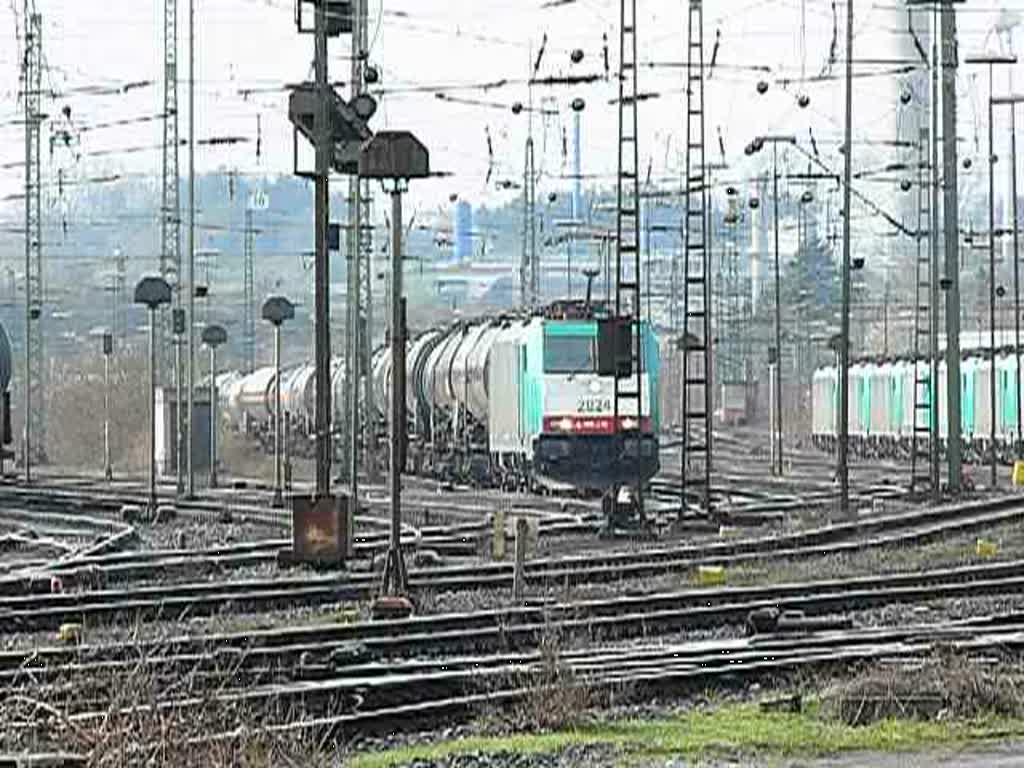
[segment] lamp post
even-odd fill
[[[204,328],[201,335],[202,342],[210,349],[210,463],[209,470],[209,488],[217,488],[217,461],[216,438],[218,422],[218,418],[216,378],[217,374],[216,355],[216,348],[227,341],[227,333],[221,325],[211,324]]]
[[[996,359],[995,355],[996,341],[996,331],[995,288],[996,284],[995,263],[995,248],[994,167],[996,160],[994,146],[994,65],[999,64],[1013,65],[1018,60],[1013,56],[974,56],[965,58],[967,64],[985,64],[988,68],[989,91],[988,110],[988,145],[989,227],[988,237],[989,245],[989,318],[990,344],[989,348],[990,368],[989,382],[990,438],[990,481],[993,488],[997,485],[996,416]]]
[[[828,348],[833,352],[837,375],[836,390],[836,396],[832,403],[833,407],[833,422],[832,427],[837,439],[836,447],[838,452],[838,444],[840,417],[838,405],[839,394],[838,385],[838,376],[840,368],[841,359],[843,358],[842,350],[844,337],[842,333],[835,333],[830,336],[828,342]],[[839,479],[839,466],[837,464],[836,479]],[[846,336],[846,346],[849,347],[849,340]]]
[[[274,393],[275,399],[274,428],[275,464],[275,479],[272,506],[283,507],[282,484],[282,438],[280,381],[281,377],[281,325],[286,321],[294,318],[294,306],[287,298],[280,296],[272,296],[263,303],[261,317],[274,326],[274,356],[275,374]]]
[[[186,315],[185,309],[181,307],[175,307],[172,311],[172,329],[174,337],[175,351],[175,394],[176,412],[175,427],[176,491],[179,496],[185,492],[184,474],[185,454],[185,412],[182,407],[183,381],[182,350],[184,342]]]
[[[172,295],[171,286],[161,277],[143,277],[135,287],[134,296],[135,303],[145,305],[149,311],[149,365],[150,387],[149,410],[150,421],[149,448],[150,477],[149,488],[149,516],[155,516],[157,505],[155,445],[156,399],[156,333],[157,311],[160,306],[171,302]]]
[[[362,146],[359,162],[360,177],[391,182],[392,213],[391,217],[392,241],[391,252],[392,270],[390,307],[391,311],[390,343],[392,364],[390,418],[390,446],[389,479],[392,519],[390,542],[382,582],[382,594],[400,595],[407,590],[407,578],[400,545],[401,523],[401,480],[406,426],[405,403],[405,301],[402,295],[402,214],[401,195],[410,179],[427,177],[429,173],[429,156],[425,147],[410,133],[402,131],[381,131]]]
[[[757,136],[745,149],[747,156],[760,152],[766,142],[772,144],[773,187],[774,264],[775,274],[774,286],[775,300],[775,366],[772,372],[773,396],[773,405],[775,416],[772,440],[772,474],[782,475],[784,466],[783,457],[783,431],[781,380],[781,276],[779,244],[779,218],[778,203],[779,199],[778,180],[778,147],[779,143],[796,145],[796,137],[789,135]]]
[[[112,471],[110,437],[110,396],[109,362],[113,349],[113,335],[109,332],[104,332],[102,339],[102,350],[104,358],[104,476],[107,481],[112,481]]]

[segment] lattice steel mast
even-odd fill
[[[366,476],[370,482],[377,482],[379,478],[378,473],[376,432],[369,415],[377,412],[374,406],[372,382],[373,314],[372,282],[374,273],[373,254],[372,199],[369,180],[362,180],[360,226],[359,255],[362,280],[361,306],[363,314],[360,336],[361,342],[360,358],[363,372],[363,386],[364,442],[365,448],[364,465]]]
[[[933,255],[931,168],[928,158],[929,136],[928,127],[923,127],[919,133],[918,173],[917,178],[918,210],[916,245],[916,292],[914,319],[913,358],[915,365],[913,440],[911,454],[911,491],[924,484],[928,484],[934,498],[940,493],[939,477],[938,426],[936,411],[938,378],[937,344],[934,344],[937,316],[936,260]],[[919,460],[928,461],[928,471],[923,473],[919,467]]]
[[[369,222],[370,192],[368,182],[355,174],[349,176],[347,250],[347,299],[346,303],[347,325],[344,392],[344,458],[339,469],[340,478],[350,483],[353,499],[357,496],[360,435],[363,431],[361,413],[370,413],[368,397],[360,410],[360,385],[363,376],[368,375],[368,366],[360,362],[365,354],[365,336],[370,330],[363,326],[364,310],[367,305],[369,283],[361,278],[363,271],[369,272],[367,247],[373,248],[366,232]],[[351,90],[353,100],[364,91],[364,76],[367,40],[367,17],[365,0],[354,0],[352,7],[353,21],[352,32]],[[371,431],[367,421],[366,432]]]
[[[750,291],[745,290],[742,279],[738,240],[740,215],[738,196],[730,194],[727,199],[727,209],[723,219],[724,236],[720,251],[719,292],[720,299],[714,310],[720,344],[716,367],[722,395],[722,406],[725,407],[727,390],[733,387],[746,386],[745,340],[747,336],[747,330],[744,326],[744,302]]]
[[[33,0],[24,0],[24,18],[23,94],[25,114],[25,271],[26,322],[25,347],[27,381],[25,387],[25,423],[23,456],[26,483],[31,480],[31,465],[34,460],[44,461],[46,454],[45,362],[43,340],[43,274],[40,128],[43,117],[41,110],[42,84],[42,28],[41,15],[35,12]]]
[[[179,180],[179,135],[177,69],[177,0],[164,0],[164,68],[161,227],[160,273],[173,290],[173,308],[181,307],[180,273],[181,269],[181,222]],[[157,330],[157,345],[162,362],[160,369],[164,373],[174,370],[172,345],[168,344],[168,330],[172,307],[163,307],[159,313],[159,324]]]
[[[628,327],[632,339],[627,357],[617,359],[614,387],[614,418],[622,452],[631,443],[636,446],[638,473],[636,491],[641,523],[643,523],[643,489],[639,471],[641,465],[642,401],[642,335],[640,217],[637,74],[636,0],[620,0],[620,46],[618,112],[618,148],[617,169],[615,318]],[[635,408],[636,416],[633,428],[626,428],[622,416]],[[629,375],[621,375],[628,367]]]
[[[246,372],[251,372],[255,370],[256,358],[256,315],[254,278],[255,264],[255,243],[256,231],[254,225],[253,201],[249,200],[245,211],[244,234],[243,267],[243,322],[242,335],[243,357],[243,367]]]
[[[521,306],[526,307],[535,306],[539,300],[539,265],[537,260],[536,237],[536,219],[534,145],[532,135],[528,135],[525,145],[523,187],[524,193],[522,257],[520,271],[520,280]]]
[[[686,493],[691,488],[698,489],[701,508],[710,509],[710,490],[712,423],[712,348],[711,344],[710,217],[708,202],[708,171],[705,160],[703,9],[701,0],[690,0],[687,54],[685,208],[682,284],[683,296],[682,332],[680,340],[682,361],[682,389],[681,497],[680,516],[686,511]]]

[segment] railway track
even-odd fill
[[[679,694],[711,684],[726,686],[773,678],[808,669],[841,668],[871,660],[908,660],[928,657],[939,647],[969,654],[995,654],[1018,657],[1024,652],[1024,617],[1014,616],[888,629],[853,629],[793,637],[768,635],[710,641],[620,645],[607,644],[563,652],[559,659],[572,683],[598,692],[627,688],[635,698]],[[439,717],[460,718],[485,705],[506,705],[538,693],[547,670],[545,658],[537,651],[448,657],[438,661],[415,660],[372,665],[358,662],[328,670],[311,665],[302,679],[256,682],[246,678],[213,694],[190,690],[156,704],[134,706],[121,712],[137,717],[151,709],[166,713],[210,706],[238,706],[248,710],[271,706],[291,713],[290,721],[267,726],[272,729],[314,730],[321,735],[343,736],[352,729],[393,731],[413,727],[424,714],[436,726]],[[85,729],[112,713],[86,697],[67,715],[69,721]]]
[[[781,535],[669,548],[657,548],[533,560],[525,563],[525,580],[536,586],[562,586],[625,580],[672,573],[686,573],[701,565],[760,561],[769,558],[803,558],[860,551],[868,548],[915,544],[1024,519],[1024,500],[1009,497],[882,516]],[[273,607],[285,607],[363,599],[375,593],[379,578],[372,572],[347,574],[343,577],[251,580],[214,584],[205,582],[45,595],[28,594],[0,597],[0,632],[52,629],[68,621],[107,621],[121,616],[141,620]],[[495,563],[410,570],[410,587],[414,590],[446,591],[511,588],[514,573],[510,563]]]
[[[237,676],[245,670],[291,670],[298,663],[334,669],[354,663],[395,663],[395,659],[534,648],[545,633],[553,631],[569,637],[635,639],[724,626],[743,626],[756,611],[798,612],[807,618],[834,616],[891,604],[913,604],[941,599],[1016,594],[1024,588],[1024,560],[990,565],[939,569],[928,572],[780,585],[689,590],[567,603],[419,617],[403,620],[320,625],[297,628],[258,630],[241,633],[95,646],[38,648],[29,653],[0,652],[0,680],[9,685],[29,671],[35,679],[94,668],[135,667],[141,658],[158,669],[179,674],[206,665],[212,670],[229,658]]]
[[[838,669],[873,660],[917,660],[931,655],[939,647],[972,654],[996,654],[1019,657],[1024,650],[1023,624],[992,629],[983,621],[976,625],[923,626],[893,630],[857,630],[794,638],[761,638],[620,648],[599,647],[562,657],[577,683],[595,692],[625,690],[638,700],[654,696],[676,696],[712,685],[728,687],[820,668]],[[506,706],[531,696],[543,695],[530,683],[543,673],[543,660],[536,656],[515,658],[501,657],[465,659],[465,666],[349,679],[334,679],[316,684],[266,686],[252,695],[294,700],[299,691],[307,713],[319,703],[315,696],[333,697],[332,707],[348,699],[359,706],[281,725],[274,730],[314,731],[322,736],[408,729],[424,722],[437,723],[437,717],[462,718],[485,707]]]

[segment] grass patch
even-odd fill
[[[575,745],[609,742],[614,740],[603,737],[600,730],[590,730],[567,731],[544,734],[525,734],[496,737],[479,736],[429,745],[422,745],[373,753],[364,753],[353,756],[348,764],[350,768],[392,768],[416,760],[436,760],[455,755],[473,753],[489,753],[540,754],[558,752]]]
[[[418,760],[439,759],[450,755],[470,753],[503,753],[530,754],[559,752],[573,745],[601,743],[617,746],[625,753],[623,764],[682,755],[690,759],[729,755],[817,756],[852,751],[914,751],[942,746],[954,746],[980,740],[1024,735],[1024,720],[994,717],[939,722],[890,719],[859,727],[823,720],[814,705],[799,714],[762,712],[757,705],[741,704],[691,712],[674,719],[623,721],[546,734],[527,734],[499,737],[480,737],[354,756],[350,763],[353,768],[390,768]]]
[[[850,751],[912,751],[939,745],[950,745],[999,736],[1024,733],[1024,721],[995,718],[944,722],[890,719],[859,727],[821,719],[813,707],[805,713],[764,713],[754,705],[738,705],[711,711],[697,711],[676,720],[645,722],[628,722],[610,726],[606,730],[637,746],[636,755],[648,758],[681,754],[691,758],[725,754],[770,754],[784,757],[824,755]]]

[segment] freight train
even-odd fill
[[[948,435],[946,407],[947,382],[945,361],[939,364],[937,413],[928,403],[930,371],[928,362],[906,359],[860,360],[849,367],[849,430],[851,450],[869,457],[900,457],[909,455],[917,425],[917,437],[925,436],[931,418],[937,418],[940,439],[943,449]],[[960,423],[965,457],[977,458],[989,455],[991,443],[991,421],[990,392],[992,365],[987,355],[968,354],[962,357],[960,375],[961,401]],[[1017,368],[1015,354],[1005,350],[996,354],[995,368],[996,402],[996,455],[1007,462],[1011,459],[1017,432]],[[823,449],[834,450],[837,430],[838,394],[837,368],[830,366],[816,370],[812,379],[812,430],[814,443]],[[922,402],[915,408],[915,386],[919,387]]]
[[[535,314],[460,321],[412,335],[406,346],[405,394],[409,436],[407,470],[418,474],[506,487],[545,487],[601,491],[620,486],[647,482],[659,469],[659,350],[656,336],[645,322],[640,327],[641,400],[620,400],[616,424],[614,365],[630,355],[615,347],[613,321],[595,305],[561,302]],[[224,377],[220,402],[232,426],[271,447],[273,438],[273,413],[276,378],[274,368],[261,368],[248,375]],[[315,394],[313,365],[306,363],[281,371],[282,410],[287,413],[294,444],[312,445]],[[374,410],[363,417],[363,427],[385,435],[392,368],[390,348],[376,350],[371,363]],[[335,419],[340,424],[344,368],[334,363],[331,377]],[[635,372],[620,387],[635,386]]]

